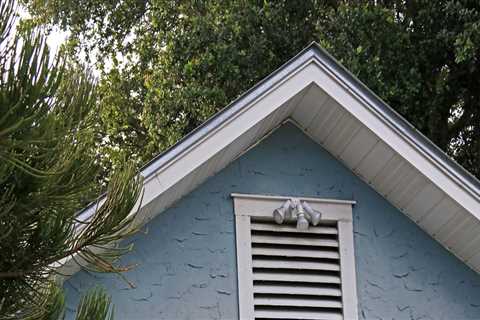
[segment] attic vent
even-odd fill
[[[311,226],[306,230],[300,230],[293,221],[279,225],[273,220],[272,212],[284,198],[259,196],[234,195],[236,220],[237,253],[240,319],[357,319],[356,296],[353,253],[353,240],[351,226],[351,203],[329,203],[319,199],[315,201],[308,200],[315,208],[325,214],[318,226]]]

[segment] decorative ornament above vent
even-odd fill
[[[296,198],[291,198],[283,203],[283,205],[273,211],[273,215],[274,219],[277,224],[281,224],[285,222],[290,222],[295,221],[297,222],[296,226],[298,230],[308,230],[309,224],[316,226],[318,225],[320,221],[322,216],[321,212],[314,210],[306,201],[302,201]]]

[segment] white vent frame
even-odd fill
[[[352,207],[356,201],[317,198],[274,196],[232,193],[234,208],[236,228],[236,240],[239,310],[239,319],[254,319],[253,282],[251,236],[251,217],[272,217],[274,209],[280,207],[286,200],[294,198],[308,202],[312,208],[322,213],[322,220],[333,221],[337,222],[340,259],[340,272],[343,310],[343,320],[358,320],[358,314],[354,249],[352,217]]]

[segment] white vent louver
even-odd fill
[[[319,319],[328,320],[339,319],[352,320],[357,319],[357,309],[353,247],[353,233],[351,219],[351,202],[341,203],[335,200],[307,199],[311,205],[322,212],[322,221],[316,226],[311,226],[306,230],[299,229],[294,220],[280,225],[273,220],[272,213],[284,201],[285,197],[252,196],[248,195],[233,195],[235,202],[239,299],[240,319]]]
[[[271,221],[263,221],[256,219],[252,219],[251,226],[251,244],[254,302],[254,319],[342,319],[341,279],[340,275],[338,231],[336,225],[311,227],[305,231],[300,231],[293,225],[278,225]]]

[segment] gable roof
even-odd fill
[[[294,123],[410,218],[418,225],[473,269],[480,273],[480,182],[450,158],[365,86],[316,43],[312,43],[300,53],[170,148],[156,157],[141,169],[144,180],[145,191],[139,215],[138,224],[144,224],[223,168],[287,119]],[[92,205],[83,211],[79,217],[89,217],[96,208]]]

